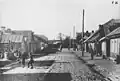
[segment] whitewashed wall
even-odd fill
[[[119,54],[120,52],[120,38],[116,38],[118,39],[111,39],[110,42],[110,50],[111,56],[115,56]]]
[[[114,40],[112,38],[110,41],[110,52],[114,52]]]
[[[105,56],[106,52],[106,42],[104,42],[106,41],[102,42],[102,54],[104,54]]]

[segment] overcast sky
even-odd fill
[[[71,31],[71,35],[73,35],[73,27],[74,25],[76,29],[76,32],[80,32],[82,28],[82,13],[83,7],[85,10],[85,30],[87,30],[89,31],[98,29],[98,25],[106,22],[112,18],[119,18],[120,10],[120,4],[118,5],[114,5],[112,4],[112,0],[0,0],[0,24],[1,26],[5,26],[12,29],[21,30],[32,30],[36,33],[45,35],[46,36],[50,39],[54,39],[57,35],[60,32],[66,34],[64,35],[69,35]]]

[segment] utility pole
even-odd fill
[[[84,16],[85,10],[83,8],[83,13],[82,26],[82,56],[84,56]]]
[[[74,42],[75,34],[75,26],[73,26],[73,50],[74,48],[75,40]]]
[[[71,31],[70,33],[70,39],[69,37],[70,41],[69,39],[69,45],[71,49]]]

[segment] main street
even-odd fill
[[[27,68],[27,63],[26,61],[26,66],[24,68],[19,64],[13,64],[15,65],[0,68],[6,70],[2,73],[1,73],[0,77],[0,81],[103,81],[101,76],[100,78],[100,76],[95,74],[96,73],[91,72],[91,70],[80,60],[78,58],[73,52],[66,50],[68,49],[63,49],[63,51],[58,53],[52,54],[46,55],[48,56],[34,58],[35,62],[34,67],[33,69]]]

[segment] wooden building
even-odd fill
[[[120,27],[119,27],[113,31],[109,34],[108,34],[106,38],[110,39],[110,56],[114,58],[115,57],[117,57],[115,56],[120,54]]]
[[[21,51],[27,51],[27,48],[25,44],[23,35],[3,35],[1,36],[0,47],[2,50],[6,50],[4,49],[8,50],[14,50],[21,49]]]

